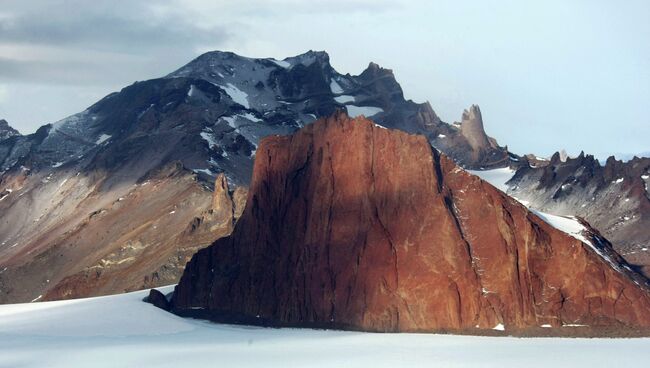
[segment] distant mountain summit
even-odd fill
[[[11,137],[20,135],[20,134],[17,130],[10,126],[8,122],[4,119],[0,119],[0,141]]]

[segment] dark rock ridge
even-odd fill
[[[646,276],[650,277],[650,187],[650,158],[642,158],[636,157],[626,162],[609,157],[603,166],[591,155],[581,153],[578,157],[572,158],[557,152],[547,162],[521,165],[509,183],[508,193],[520,199],[527,201],[531,207],[547,212],[562,215],[576,215],[584,218],[614,244],[615,249],[630,263],[638,267]]]
[[[221,239],[194,254],[172,296],[172,308],[176,313],[230,321],[359,329],[371,331],[480,331],[505,326],[506,331],[544,326],[554,327],[580,325],[623,328],[650,326],[650,293],[635,283],[631,272],[606,256],[605,243],[586,244],[550,226],[518,202],[464,170],[432,148],[426,137],[385,129],[364,118],[350,119],[342,113],[307,126],[292,135],[263,138],[258,149],[246,207],[231,236]]]
[[[10,126],[6,120],[2,119],[0,119],[0,141],[4,140],[11,137],[20,135],[20,134],[17,130]]]
[[[7,171],[24,166],[34,170],[45,170],[60,164],[74,164],[84,168],[116,171],[125,167],[137,167],[140,174],[167,162],[178,160],[210,182],[220,172],[226,173],[231,183],[246,185],[250,178],[253,158],[258,140],[267,135],[290,133],[321,116],[331,115],[336,109],[346,109],[348,114],[372,116],[376,122],[387,127],[426,135],[437,146],[468,167],[488,167],[505,164],[494,157],[507,158],[505,149],[491,145],[488,152],[473,152],[476,148],[457,127],[442,122],[428,103],[419,104],[405,99],[401,88],[391,71],[372,63],[358,76],[340,74],[329,64],[329,56],[324,52],[310,52],[283,60],[246,58],[232,53],[215,51],[204,54],[166,77],[136,83],[106,97],[84,111],[52,124],[41,127],[36,133],[0,142],[0,170]]]

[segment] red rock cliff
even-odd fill
[[[488,330],[502,323],[507,329],[546,325],[650,326],[650,295],[604,261],[589,246],[557,230],[484,181],[464,171],[432,149],[424,137],[381,128],[364,118],[351,119],[341,113],[303,128],[292,136],[275,136],[264,139],[258,149],[246,208],[232,235],[197,253],[188,264],[173,297],[174,311],[201,310],[219,316],[250,317],[287,325],[320,325],[378,331],[456,330],[480,327]]]

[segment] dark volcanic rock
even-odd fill
[[[151,289],[149,294],[146,300],[146,302],[153,304],[155,306],[164,310],[170,310],[171,305],[170,304],[165,295],[161,292],[155,289]]]
[[[257,321],[279,325],[324,326],[380,331],[416,331],[490,329],[501,324],[508,330],[577,324],[595,326],[650,326],[650,293],[636,284],[626,269],[612,266],[590,246],[556,229],[489,184],[457,167],[451,160],[433,150],[425,137],[384,129],[361,117],[353,120],[341,114],[307,126],[291,136],[275,136],[264,139],[259,145],[246,208],[232,235],[198,252],[188,264],[172,298],[172,309],[179,314],[200,315],[216,319],[245,322]]]

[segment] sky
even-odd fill
[[[499,1],[269,0],[208,1],[200,0],[158,0],[30,1],[0,0],[0,116],[23,133],[33,133],[38,127],[79,112],[106,95],[138,81],[166,75],[207,50],[225,50],[252,57],[273,57],[281,59],[311,50],[327,50],[333,67],[342,73],[360,74],[371,61],[393,70],[407,98],[419,102],[429,101],[440,117],[449,123],[459,121],[463,110],[473,104],[480,105],[487,133],[517,154],[534,153],[545,157],[562,148],[574,156],[582,150],[602,158],[615,152],[618,156],[650,151],[650,41],[650,0],[609,1],[593,0]]]

